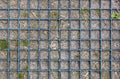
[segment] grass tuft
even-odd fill
[[[8,41],[6,40],[0,40],[0,50],[4,50],[8,48]]]

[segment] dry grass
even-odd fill
[[[50,78],[53,79],[58,79],[59,75],[61,75],[61,79],[69,79],[68,75],[70,74],[67,72],[63,72],[59,73],[54,71],[60,68],[60,69],[64,69],[68,70],[71,65],[71,69],[75,69],[75,70],[75,71],[71,72],[71,79],[79,79],[79,76],[84,79],[89,79],[89,73],[88,71],[78,72],[76,70],[78,70],[79,70],[79,64],[81,67],[81,69],[88,69],[90,68],[89,59],[90,57],[93,61],[91,63],[91,68],[97,70],[100,68],[100,64],[98,60],[99,60],[100,56],[103,61],[100,63],[102,64],[101,68],[107,70],[110,68],[109,61],[108,61],[110,57],[110,41],[104,39],[109,39],[110,37],[110,31],[106,30],[103,30],[101,34],[104,41],[102,41],[102,51],[101,55],[99,51],[100,45],[99,39],[100,35],[100,31],[97,30],[91,31],[91,38],[96,40],[92,40],[91,45],[88,39],[90,34],[88,29],[89,29],[90,22],[87,18],[98,19],[100,14],[103,19],[109,19],[111,15],[109,11],[107,10],[102,10],[101,12],[98,10],[91,10],[91,15],[90,17],[89,2],[90,1],[85,0],[81,1],[81,5],[80,10],[71,10],[71,13],[70,18],[77,19],[79,18],[79,11],[80,13],[80,18],[85,19],[85,20],[80,21],[82,23],[79,25],[79,21],[72,21],[71,20],[70,24],[68,20],[61,20],[61,22],[59,26],[58,21],[54,20],[54,21],[50,20],[50,30],[48,35],[48,30],[46,30],[48,27],[48,21],[42,20],[40,22],[36,20],[30,20],[30,27],[28,24],[27,20],[19,20],[20,28],[25,30],[23,30],[19,30],[20,36],[18,37],[22,40],[18,41],[17,42],[18,36],[18,30],[14,29],[18,29],[18,22],[14,20],[10,20],[9,22],[5,20],[0,20],[0,28],[4,29],[8,28],[8,23],[10,23],[10,28],[14,30],[10,30],[10,34],[8,34],[8,31],[4,30],[0,30],[0,39],[5,40],[3,39],[7,39],[8,35],[10,35],[9,48],[11,49],[10,52],[10,57],[6,50],[0,50],[0,70],[7,69],[8,69],[8,65],[10,65],[10,70],[16,70],[17,72],[17,64],[19,63],[20,65],[20,70],[25,70],[25,72],[19,72],[21,73],[14,72],[10,72],[10,78],[15,79],[26,79],[29,75],[31,79],[37,79],[38,75],[42,79],[47,79],[48,77],[48,72],[40,72],[40,74],[39,75],[37,71],[40,67],[40,70],[47,70],[49,64],[50,70]],[[40,14],[39,15],[37,10],[31,10],[30,13],[26,10],[20,10],[20,18],[22,19],[26,19],[29,17],[35,19],[41,18],[45,19],[49,18],[56,19],[60,18],[64,19],[68,19],[69,12],[66,10],[62,10],[58,15],[58,10],[51,10],[49,16],[48,15],[48,10],[40,10]],[[117,62],[120,58],[119,51],[115,50],[120,48],[120,41],[115,39],[120,39],[119,29],[118,31],[113,30],[112,33],[112,39],[116,40],[117,41],[112,41],[112,58],[117,61],[116,62],[112,62],[112,69],[117,71],[120,67],[119,62]],[[87,49],[85,50],[77,51],[77,50],[79,47],[79,41],[73,41],[69,42],[67,41],[69,36],[69,28],[74,29],[79,29],[80,25],[81,29],[86,29],[86,31],[71,31],[71,36],[69,37],[73,40],[85,39],[86,40],[80,42],[81,46],[80,48],[83,49]],[[110,22],[107,20],[102,20],[101,25],[102,29],[109,29],[110,27]],[[91,23],[91,28],[94,29],[99,29],[100,22],[96,20],[92,20]],[[112,29],[116,29],[120,28],[120,21],[118,20],[113,20],[112,23]],[[47,0],[41,1],[43,0],[40,0],[40,8],[45,9],[48,7],[48,3]],[[58,1],[56,0],[51,0],[50,4],[50,8],[58,8]],[[110,1],[104,0],[102,0],[102,8],[107,9],[109,8]],[[10,18],[18,18],[18,11],[16,10],[12,10],[14,11],[10,11]],[[30,5],[31,8],[37,9],[38,4],[37,0],[31,0]],[[93,0],[92,1],[92,3],[91,7],[95,9],[99,9],[99,1]],[[63,9],[69,8],[68,2],[67,0],[65,1],[61,0],[61,4],[60,8],[65,8]],[[74,0],[72,1],[71,2],[71,8],[79,8],[78,0]],[[1,10],[0,13],[0,18],[8,18],[7,13],[9,13],[5,10]],[[7,0],[0,0],[0,8],[7,8]],[[11,0],[10,3],[10,8],[17,8],[17,0]],[[21,0],[20,3],[20,8],[27,8],[27,0]],[[99,79],[99,73],[97,72],[92,72],[91,74],[91,78],[94,79]],[[102,72],[102,78],[104,79],[108,79],[111,77],[110,76],[109,72]],[[3,71],[4,72],[0,72],[0,75],[1,79],[7,79],[7,73]],[[111,79],[119,79],[119,76],[120,77],[118,72],[112,72],[113,78]],[[113,0],[113,4],[112,7],[115,8],[119,8],[119,3]],[[66,50],[67,50],[70,46],[71,50],[76,50],[76,51],[69,51],[71,52],[61,50],[60,52],[55,50],[60,48]],[[20,55],[19,59],[21,60],[18,63],[16,62],[18,58],[18,46],[20,46],[19,55]],[[35,70],[35,72],[30,72],[28,75],[27,70],[28,69]],[[50,52],[46,51],[48,48],[48,44],[50,44],[51,51]],[[10,59],[10,63],[6,62],[8,60],[2,61],[2,59],[7,59],[9,58]],[[71,56],[70,58],[75,61],[70,61],[70,63],[68,62],[69,56]],[[47,39],[50,34],[50,39],[52,39],[53,40],[49,42]],[[97,49],[95,50],[91,50],[91,55],[89,51],[90,45],[92,49]],[[43,39],[40,42],[40,47],[37,40],[39,39]],[[66,29],[59,32],[58,33],[58,28],[62,29]],[[57,39],[59,38],[63,40],[58,43]],[[27,39],[30,34],[30,40],[30,41],[24,39]],[[29,52],[26,50],[30,47],[31,51]],[[50,63],[48,63],[48,57],[51,59]],[[28,62],[27,60],[29,57],[32,61]],[[40,58],[41,60],[38,64],[37,60]],[[116,13],[116,10],[113,10],[112,13]],[[28,29],[28,27],[33,30],[26,30],[24,29]],[[79,62],[79,57],[83,61]],[[40,31],[36,30],[40,27]],[[0,41],[0,48],[2,46]],[[40,50],[38,53],[38,48],[40,48]],[[60,61],[63,59],[65,61]],[[28,63],[30,64],[28,67]],[[28,32],[30,33],[29,35]],[[21,49],[26,49],[24,50]],[[25,59],[24,61],[22,60]]]

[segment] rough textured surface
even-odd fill
[[[81,12],[79,17],[79,11],[80,10],[71,10],[71,14],[69,18],[69,14],[68,10],[64,10],[60,11],[60,18],[64,19],[73,18],[77,19],[80,18],[78,17],[83,18],[87,20],[82,20],[80,21],[80,25],[81,29],[85,29],[87,30],[75,31],[71,30],[71,40],[79,40],[79,38],[84,39],[79,43],[79,41],[71,41],[69,46],[69,42],[67,41],[69,37],[69,28],[74,29],[79,29],[79,21],[74,21],[62,20],[60,24],[60,26],[58,26],[58,21],[50,21],[50,29],[51,29],[49,35],[48,34],[47,27],[48,29],[48,22],[46,21],[41,21],[39,22],[35,20],[30,20],[30,28],[34,30],[29,31],[27,30],[28,26],[29,28],[27,20],[23,20],[19,21],[20,27],[18,24],[17,19],[16,21],[10,20],[9,22],[6,20],[0,20],[0,29],[4,29],[8,28],[8,22],[10,25],[9,29],[14,29],[14,30],[10,30],[10,34],[9,35],[7,30],[0,30],[0,39],[7,39],[8,37],[11,39],[9,47],[11,49],[9,53],[10,55],[11,56],[8,55],[7,50],[2,51],[1,49],[0,51],[0,79],[7,79],[8,76],[6,72],[2,71],[1,73],[1,70],[6,70],[8,69],[8,65],[10,66],[10,71],[14,70],[17,72],[10,72],[10,78],[13,79],[19,79],[17,78],[19,74],[18,72],[17,74],[18,64],[20,65],[20,69],[18,70],[28,70],[26,69],[36,70],[40,68],[40,70],[46,70],[46,72],[40,72],[40,74],[36,72],[32,72],[28,73],[21,72],[19,73],[24,73],[24,79],[27,79],[27,77],[30,77],[30,79],[37,79],[38,75],[42,79],[47,79],[48,77],[48,71],[47,73],[48,65],[48,51],[46,51],[48,48],[48,44],[49,44],[52,51],[51,50],[49,58],[50,56],[51,61],[49,65],[50,65],[50,79],[58,79],[58,72],[54,72],[54,70],[58,69],[59,65],[61,70],[62,69],[68,69],[70,65],[70,68],[78,70],[80,64],[82,70],[83,69],[89,69],[89,58],[93,60],[95,60],[91,62],[91,69],[95,69],[96,70],[100,68],[99,59],[100,55],[102,60],[103,60],[101,64],[101,68],[106,70],[110,69],[109,59],[110,57],[110,40],[109,42],[110,36],[110,31],[108,30],[104,30],[100,31],[94,29],[99,29],[101,24],[101,28],[106,29],[110,29],[110,24],[109,20],[102,20],[101,23],[100,22],[99,20],[92,20],[91,23],[91,29],[93,29],[93,31],[91,31],[91,39],[96,39],[91,41],[91,44],[89,41],[90,36],[89,38],[90,33],[89,31],[90,25],[90,21],[86,18],[99,19],[99,15],[101,15],[101,19],[109,19],[111,15],[109,10],[103,10],[102,9],[101,14],[99,10],[91,10],[91,15],[90,17],[89,10],[89,0],[81,0],[80,12]],[[116,62],[120,59],[120,51],[114,49],[119,49],[120,47],[120,30],[113,30],[112,33],[112,50],[113,48],[112,55],[112,59],[116,61],[112,63],[112,70],[116,70],[120,69],[120,62]],[[34,18],[35,19],[39,17],[39,16],[44,19],[48,19],[48,10],[41,10],[39,15],[37,10],[31,10],[30,13],[26,10],[21,10],[20,13],[20,18],[22,19],[26,18],[27,19],[29,15],[28,14],[30,14],[30,18]],[[71,79],[79,79],[79,73],[82,79],[89,79],[89,72],[87,71],[80,72],[75,71],[71,72]],[[24,39],[28,39],[28,35],[30,38],[29,44],[31,51],[29,52],[27,51],[28,47],[22,45],[22,44],[18,45],[17,42],[17,38]],[[105,9],[109,9],[110,7],[110,1],[108,0],[102,0],[101,7],[101,8]],[[60,1],[61,5],[60,8],[66,9],[69,8],[69,4],[68,0],[62,0]],[[112,20],[112,28],[115,29],[120,29],[120,21],[118,20]],[[40,8],[44,9],[48,8],[48,4],[47,0],[40,0]],[[92,3],[91,8],[94,9],[99,9],[99,0],[92,0]],[[4,18],[8,18],[8,11],[6,10],[0,10],[0,19]],[[79,0],[71,0],[71,8],[79,8]],[[56,0],[50,0],[50,8],[58,8],[58,1]],[[37,1],[39,0],[31,0],[30,4],[30,8],[37,9],[38,2]],[[120,4],[119,0],[112,0],[112,8],[120,8]],[[12,10],[14,11],[10,11],[10,18],[18,18],[18,11],[16,10]],[[7,8],[7,4],[8,4],[7,0],[0,0],[0,9],[3,8]],[[20,8],[28,8],[27,4],[27,0],[21,0],[20,3]],[[10,0],[10,8],[17,8],[17,0]],[[67,72],[61,72],[61,79],[69,79],[69,73]],[[92,72],[91,74],[91,78],[94,79],[99,79],[99,73],[97,72]],[[112,72],[112,79],[119,79],[120,75],[120,73],[116,72]],[[102,78],[105,79],[109,79],[109,72],[102,72]],[[99,51],[100,47],[100,43],[99,39],[100,37],[100,33],[103,40],[102,43],[102,50],[101,56]],[[48,35],[53,40],[49,43],[47,39],[48,39]],[[38,41],[37,41],[39,37],[44,40],[40,40],[40,46],[38,45]],[[61,50],[60,53],[56,50],[61,47],[65,51]],[[92,49],[96,49],[91,51],[91,56],[88,50],[89,51],[90,45]],[[59,44],[56,40],[61,36],[61,40]],[[66,51],[70,46],[71,50],[76,50],[70,52]],[[69,56],[70,54],[70,58],[75,61],[68,62]],[[81,49],[87,49],[85,50],[77,51],[78,48],[79,50],[79,44]],[[9,58],[10,60],[9,64],[7,60],[3,61],[2,59],[7,59]],[[61,57],[60,59],[65,61],[60,61],[60,64],[58,64],[59,57]],[[58,33],[58,28],[62,29],[66,29],[59,32]],[[28,57],[32,60],[28,64],[28,61],[27,63]],[[38,65],[38,62],[39,56],[41,60]],[[23,29],[25,30],[19,30],[21,31],[16,30],[18,28]],[[39,30],[35,30],[39,28],[44,30],[37,31]],[[43,49],[38,52],[37,48]],[[50,13],[55,12],[55,10],[51,10]],[[116,10],[113,10],[112,13],[116,13]],[[79,62],[79,58],[84,61]],[[17,64],[17,62],[18,57],[20,60]],[[21,50],[18,50],[19,46]],[[19,57],[17,51],[19,51]],[[81,10],[85,8],[86,10]],[[118,12],[120,12],[119,9]]]

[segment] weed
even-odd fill
[[[28,68],[28,63],[25,68],[26,72],[27,71],[29,67]]]
[[[99,53],[97,52],[96,52],[93,54],[97,57],[99,57]]]
[[[54,69],[50,69],[51,72],[54,72]]]
[[[26,11],[21,15],[25,18],[27,18],[29,15],[27,11]]]
[[[18,75],[18,79],[24,79],[24,73],[19,73]]]
[[[17,41],[16,42],[15,46],[18,47],[20,43]]]
[[[52,11],[50,15],[51,18],[58,18],[58,11]]]
[[[8,41],[6,40],[0,40],[0,50],[3,50],[8,48]]]
[[[89,9],[81,9],[80,11],[82,14],[89,13]]]
[[[77,58],[80,58],[80,54],[78,54],[74,56]]]
[[[109,74],[110,73],[107,72],[103,73],[103,75],[104,79],[109,79]]]
[[[103,61],[102,64],[102,68],[104,69],[108,69],[109,67],[109,62],[107,62]]]
[[[96,14],[99,15],[100,15],[100,10],[95,10]]]
[[[24,79],[25,77],[26,75],[27,77],[27,73],[26,72],[22,72],[18,74],[18,79]]]
[[[94,65],[95,69],[99,69],[99,64],[98,63],[94,63]]]
[[[110,16],[114,19],[120,19],[120,14],[118,13],[114,13]]]
[[[52,29],[58,29],[58,26],[52,26]]]
[[[89,9],[81,9],[80,11],[82,18],[89,18],[90,14],[89,13]]]
[[[29,44],[28,40],[21,40],[20,44],[27,47],[29,46]]]
[[[105,56],[109,56],[109,52],[105,52],[104,55]]]
[[[58,59],[59,58],[55,57],[50,60],[54,61],[58,61]]]
[[[28,74],[25,72],[22,72],[18,74],[18,79],[24,79],[24,75],[25,76]],[[28,70],[28,65],[26,65],[25,70],[26,72]]]
[[[33,23],[31,27],[32,28],[38,28],[38,24],[37,23]]]
[[[77,32],[77,36],[79,39],[80,36],[80,32]]]

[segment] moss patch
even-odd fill
[[[100,10],[95,10],[96,14],[99,15],[100,15]]]
[[[29,44],[28,40],[21,40],[20,44],[23,46],[24,46],[28,47],[29,45]]]
[[[27,76],[27,72],[26,74],[27,70],[28,70],[28,65],[26,65],[25,70],[26,72],[22,72],[18,74],[18,79],[26,79],[25,76]]]
[[[89,12],[91,10],[87,9],[81,9],[80,11],[82,18],[89,18],[90,15]]]
[[[24,79],[24,73],[19,73],[18,75],[18,79]]]
[[[6,40],[0,40],[0,50],[3,50],[8,48],[8,41]]]
[[[77,58],[80,58],[80,54],[78,54],[74,56]]]
[[[53,26],[50,28],[54,29],[58,29],[58,26]]]
[[[25,12],[21,15],[25,18],[27,18],[29,15],[27,11],[23,11]]]
[[[96,52],[93,54],[97,57],[99,57],[99,53],[97,52]]]
[[[104,72],[106,73],[103,73],[103,79],[111,79],[109,77],[109,73],[108,72]]]
[[[81,9],[80,11],[82,14],[89,13],[89,10],[87,9]]]

